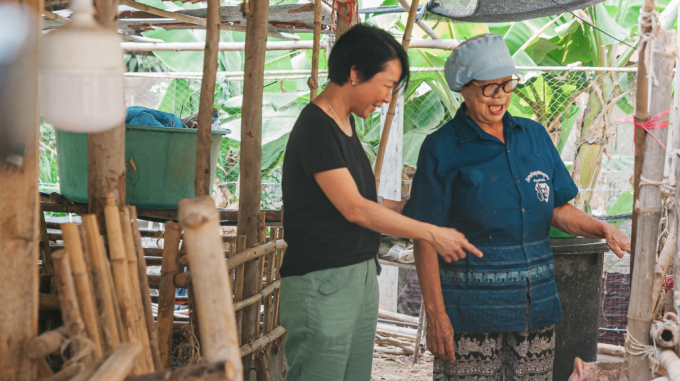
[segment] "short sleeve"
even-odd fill
[[[449,182],[439,174],[440,162],[431,136],[426,139],[421,148],[417,164],[417,169],[413,180],[410,199],[405,206],[403,212],[404,215],[419,221],[430,223],[437,226],[447,226],[449,213],[451,206],[451,188]]]
[[[302,167],[307,176],[312,176],[317,173],[348,166],[343,154],[338,137],[332,129],[334,127],[323,121],[312,121],[308,120],[306,125],[302,125],[300,131],[299,139],[296,146]]]
[[[550,137],[545,129],[541,125],[541,129],[545,137],[547,149],[550,151],[550,156],[553,162],[554,168],[552,183],[553,183],[554,199],[554,207],[558,207],[563,205],[575,198],[579,191],[570,174],[560,156]]]

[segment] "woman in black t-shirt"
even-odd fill
[[[353,115],[367,119],[375,109],[390,101],[392,93],[408,81],[409,65],[406,53],[393,37],[383,30],[359,24],[345,33],[334,46],[328,62],[330,82],[322,93],[303,110],[290,135],[283,165],[283,191],[285,239],[288,245],[281,269],[281,322],[287,331],[285,351],[290,368],[286,380],[342,380],[361,381],[370,379],[373,345],[378,309],[377,261],[380,233],[428,241],[447,262],[465,257],[466,251],[481,257],[481,253],[456,230],[420,222],[401,215],[402,203],[385,201],[383,206],[378,204],[374,177],[371,165],[356,134]]]

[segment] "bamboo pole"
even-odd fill
[[[271,311],[273,304],[272,296],[267,296],[264,300],[263,334],[265,334],[275,327],[272,326],[272,316]],[[275,252],[267,256],[267,271],[265,279],[265,289],[269,286],[274,282],[275,268],[275,264],[276,252]],[[277,239],[276,238],[276,233],[277,229],[273,228],[270,231],[270,235],[273,240]]]
[[[680,360],[676,354],[673,350],[662,350],[659,354],[659,361],[661,368],[667,371],[669,381],[680,381]]]
[[[655,266],[652,292],[653,298],[652,305],[654,308],[654,317],[658,313],[662,303],[660,303],[661,291],[664,282],[676,249],[677,227],[677,220],[674,208],[668,210],[668,218],[669,232],[662,250]]]
[[[249,0],[250,11],[247,15],[245,50],[243,103],[241,125],[241,171],[240,192],[237,234],[246,236],[246,247],[251,247],[256,244],[258,237],[258,224],[261,200],[261,170],[262,144],[262,103],[264,87],[264,71],[266,47],[266,37],[269,8],[269,2],[264,0]],[[257,336],[260,312],[255,306],[250,306],[243,311],[240,340],[242,344],[251,343]],[[262,281],[257,278],[259,270],[259,259],[244,264],[243,277],[243,296],[247,298],[257,293]],[[250,364],[250,359],[245,359],[243,365],[246,372],[245,378],[249,378]]]
[[[144,373],[148,373],[154,370],[149,341],[149,336],[146,330],[147,327],[145,319],[145,314],[141,299],[141,288],[139,282],[137,256],[131,228],[131,220],[129,210],[125,207],[119,212],[127,262],[131,297],[131,305],[134,310],[135,327],[138,339],[142,345],[143,351],[139,359],[145,363]]]
[[[106,198],[109,193],[113,195],[116,205],[122,206],[125,202],[126,189],[125,182],[125,124],[124,123],[107,131],[88,134],[88,161],[87,165],[88,171],[88,213],[96,215],[102,235],[106,236],[104,213],[104,208],[107,202]],[[102,27],[117,31],[118,0],[93,0],[96,13],[96,20]]]
[[[114,283],[118,300],[118,305],[120,310],[125,339],[126,342],[139,341],[135,323],[136,319],[134,306],[132,300],[132,293],[130,289],[130,276],[128,272],[128,266],[123,235],[121,228],[121,224],[118,205],[117,207],[114,195],[110,194],[107,197],[107,204],[105,208],[106,225],[109,241],[109,255],[111,259],[111,265]],[[145,368],[143,359],[139,360],[137,365],[133,371],[134,374],[142,374]]]
[[[125,381],[231,381],[235,380],[236,373],[232,364],[228,361],[221,361],[216,363],[192,365],[180,368],[137,376],[128,377]]]
[[[19,6],[26,15],[25,19],[15,20],[21,28],[13,31],[26,30],[27,34],[17,55],[3,66],[3,89],[0,93],[0,113],[3,118],[0,141],[7,143],[7,132],[21,140],[23,153],[22,161],[16,165],[5,162],[5,151],[0,157],[0,224],[0,276],[3,286],[0,301],[3,311],[0,329],[0,380],[30,381],[37,376],[37,363],[23,356],[24,344],[38,334],[38,308],[39,276],[38,272],[39,248],[39,207],[38,190],[39,168],[39,129],[40,123],[38,105],[38,44],[42,22],[38,12],[44,8],[42,0],[10,0],[9,3]],[[19,42],[18,36],[8,36],[11,42]],[[0,144],[2,152],[8,146]],[[10,47],[10,55],[15,51]]]
[[[315,0],[313,28],[313,44],[311,77],[308,82],[308,85],[310,89],[310,101],[312,101],[316,98],[319,86],[318,81],[319,54],[320,46],[321,17],[321,8],[322,0]]]
[[[80,359],[88,355],[86,341],[82,339],[85,335],[85,328],[79,311],[78,302],[75,292],[75,288],[72,276],[68,258],[64,249],[53,253],[53,259],[55,267],[55,275],[57,278],[57,287],[64,326],[67,331],[72,342],[71,347],[72,359]]]
[[[228,265],[228,268],[235,268],[235,276],[234,299],[233,297],[234,303],[240,302],[243,298],[244,269],[244,264],[240,265],[235,265],[237,266]],[[236,251],[239,252],[245,248],[246,244],[246,235],[242,235],[237,237],[237,247]],[[237,331],[241,332],[243,314],[241,310],[236,312]],[[241,345],[243,342],[241,339]]]
[[[171,221],[165,222],[165,234],[163,260],[161,268],[161,278],[159,290],[157,324],[161,362],[164,369],[170,369],[172,344],[173,322],[176,290],[174,282],[174,278],[178,271],[178,254],[181,229],[179,225]]]
[[[418,356],[420,351],[420,344],[425,316],[426,313],[425,308],[425,301],[421,299],[421,305],[417,330],[414,348],[413,359],[413,364],[417,364],[418,360]]]
[[[93,283],[95,299],[99,314],[100,326],[102,337],[103,351],[108,352],[116,349],[120,343],[118,327],[116,322],[117,316],[114,309],[115,298],[109,281],[110,277],[110,273],[104,262],[108,262],[106,255],[102,250],[100,243],[100,236],[95,215],[86,215],[82,217],[82,225],[85,229],[87,240],[87,250]]]
[[[151,298],[149,290],[148,278],[146,273],[147,267],[143,248],[141,244],[141,233],[138,226],[136,208],[133,206],[128,206],[131,220],[131,225],[137,258],[138,269],[137,274],[139,280],[142,302],[146,326],[152,358],[153,368],[156,372],[163,369],[161,362],[160,350],[159,348],[157,332],[151,307]]]
[[[399,90],[398,88],[393,92],[392,96],[385,119],[385,124],[381,136],[377,155],[375,163],[375,168],[374,172],[376,184],[376,192],[379,191],[380,182],[383,162],[389,136],[399,96]],[[414,0],[411,7],[403,36],[402,46],[407,52],[411,41],[411,37],[413,26],[417,13],[418,4],[419,0]]]
[[[636,253],[631,288],[631,295],[628,313],[628,334],[644,345],[650,345],[649,335],[653,311],[651,294],[652,290],[652,282],[657,250],[658,231],[661,214],[661,192],[657,186],[645,186],[640,188],[640,198],[634,206],[635,212],[639,215],[637,228]],[[655,116],[668,109],[672,82],[670,77],[677,53],[675,34],[667,31],[661,33],[653,42],[653,69],[658,79],[658,85],[653,88],[649,113]],[[663,177],[665,158],[665,149],[654,139],[647,139],[643,167],[641,176],[651,181],[661,181]],[[650,380],[649,357],[634,354],[629,356],[629,381],[645,381]],[[662,142],[666,141],[668,130],[664,129],[654,129],[655,136]]]
[[[420,19],[422,20],[417,20],[416,23],[421,29],[433,39],[439,39],[439,37],[435,31],[426,24],[424,20]],[[411,4],[409,4],[408,0],[398,0],[399,3],[407,13],[410,13]]]
[[[79,230],[77,224],[73,223],[62,224],[63,238],[70,264],[79,308],[88,336],[94,344],[92,362],[95,362],[103,355],[100,337],[99,327],[95,305],[95,301],[92,288],[92,284],[89,278],[89,272],[85,260]]]
[[[649,119],[649,94],[650,88],[646,65],[647,47],[648,42],[641,39],[638,50],[638,55],[635,111],[635,122],[640,123],[646,123]],[[646,137],[646,131],[641,129],[635,128],[634,132],[635,152],[635,158],[633,178],[633,206],[639,200],[640,194],[640,179],[645,155]],[[636,250],[637,230],[639,216],[633,207],[631,242],[630,271],[630,278],[633,279]],[[644,0],[640,12],[644,12],[648,13],[654,11],[654,0]],[[652,26],[639,23],[639,35],[650,33]]]
[[[210,160],[211,130],[217,67],[218,63],[218,48],[220,36],[219,30],[220,18],[220,0],[208,0],[207,11],[206,37],[203,67],[203,79],[201,83],[200,98],[198,117],[196,156],[195,178],[194,183],[196,197],[209,195],[212,185]]]
[[[209,195],[200,198],[190,199],[184,199],[179,202],[179,218],[184,231],[184,238],[191,270],[194,275],[192,281],[192,288],[195,297],[200,329],[202,357],[208,362],[231,360],[237,375],[235,379],[242,380],[243,369],[240,361],[238,339],[230,285],[226,263],[223,259],[223,244],[218,233],[219,225],[218,216],[213,199]]]
[[[132,341],[130,342],[121,344],[99,368],[92,376],[89,380],[92,381],[123,381],[133,368],[134,364],[139,363],[140,358],[142,357],[143,347],[138,341]]]
[[[276,305],[274,311],[275,315],[274,322],[274,326],[278,326],[280,323],[280,291],[276,290],[275,297]],[[284,254],[285,254],[285,247],[281,248],[283,249],[278,250],[276,268],[277,266],[276,274],[277,280],[281,280],[280,270]],[[280,228],[278,232],[278,240],[284,240],[284,229]]]
[[[241,358],[249,355],[260,349],[262,349],[282,336],[286,331],[282,326],[278,326],[278,327],[254,341],[241,347]]]

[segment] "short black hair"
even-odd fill
[[[392,35],[381,29],[363,24],[358,24],[351,28],[340,37],[333,47],[328,61],[329,75],[329,81],[341,86],[347,83],[353,66],[360,76],[360,81],[368,81],[378,73],[385,70],[387,62],[397,58],[400,62],[402,69],[399,81],[400,86],[408,85],[409,75],[409,62],[407,53]]]

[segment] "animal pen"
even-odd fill
[[[279,378],[285,330],[279,325],[279,270],[286,247],[281,210],[262,210],[262,125],[263,83],[278,78],[309,78],[310,98],[314,99],[319,88],[319,52],[331,48],[332,40],[321,41],[322,29],[339,35],[352,24],[356,4],[316,0],[313,5],[273,6],[259,0],[246,2],[240,7],[221,7],[217,0],[209,0],[207,9],[173,13],[128,0],[119,3],[137,9],[119,14],[116,1],[94,0],[98,24],[115,31],[119,25],[136,31],[153,25],[180,28],[201,27],[206,29],[206,43],[162,43],[131,34],[121,34],[126,51],[202,51],[204,55],[203,73],[170,73],[156,76],[197,81],[198,93],[194,198],[181,200],[176,209],[154,209],[126,205],[125,125],[89,135],[87,139],[87,202],[73,203],[57,195],[39,195],[38,101],[15,105],[20,112],[9,124],[29,131],[21,161],[1,164],[0,180],[0,276],[6,287],[0,299],[6,313],[0,321],[0,380],[234,380],[249,379],[251,368],[259,381]],[[567,143],[561,125],[567,123],[566,109],[549,112],[545,105],[555,101],[569,104],[600,99],[602,111],[593,117],[604,126],[597,136],[582,136],[578,147],[586,143],[596,152],[574,151],[572,170],[584,189],[595,189],[597,177],[584,163],[590,158],[602,159],[602,148],[611,137],[615,104],[636,90],[635,160],[632,286],[626,347],[629,357],[630,380],[650,380],[650,366],[664,368],[671,380],[680,380],[676,351],[679,326],[672,314],[657,322],[660,290],[670,264],[680,268],[677,246],[678,212],[668,197],[678,198],[676,157],[680,144],[680,132],[675,132],[670,177],[664,182],[665,142],[674,63],[677,50],[675,36],[661,30],[652,14],[654,3],[646,0],[637,70],[541,68],[522,67],[528,76],[574,84],[567,98],[557,99],[539,91],[526,102],[527,111],[548,128],[556,145]],[[241,106],[239,176],[227,179],[239,188],[238,210],[216,209],[212,198],[211,123],[216,82],[243,80],[243,100]],[[419,8],[418,1],[399,3],[409,15],[403,46],[453,50],[459,42],[440,39],[416,14]],[[312,70],[265,72],[264,51],[275,49],[312,49]],[[460,9],[446,2],[425,8],[430,16],[474,21],[486,8],[472,4]],[[218,73],[218,51],[245,50],[245,71],[236,73]],[[375,155],[377,187],[398,97],[394,93]],[[185,335],[193,365],[172,369],[173,336]],[[23,5],[45,16],[44,25],[52,29],[71,21],[46,10],[42,1],[23,1]],[[16,99],[37,99],[37,67],[29,65],[22,92]],[[82,223],[46,223],[43,212],[80,214]],[[246,31],[246,42],[220,42],[219,30]],[[163,231],[140,228],[138,220],[164,222]],[[415,22],[433,39],[410,39]],[[290,31],[314,31],[314,41],[299,41]],[[236,225],[236,234],[219,234],[220,225]],[[163,239],[162,247],[142,247],[142,241]],[[665,312],[680,311],[680,294],[676,294],[673,308],[667,304]],[[37,45],[30,46],[25,62],[36,61]],[[174,312],[177,302],[188,304],[189,315]],[[658,234],[664,207],[663,247],[659,248]],[[550,10],[519,9],[527,15],[543,15]],[[419,72],[442,72],[440,67],[414,69],[416,79]],[[160,266],[160,275],[147,275],[147,266]],[[593,193],[585,192],[576,202],[589,203]],[[143,75],[128,74],[125,80],[132,84]],[[299,22],[300,15],[308,14],[313,23]],[[676,92],[676,106],[671,111],[677,120],[679,98]],[[188,289],[187,296],[176,296],[176,289]],[[267,43],[267,36],[284,40]],[[422,98],[419,107],[427,107],[427,98]]]

